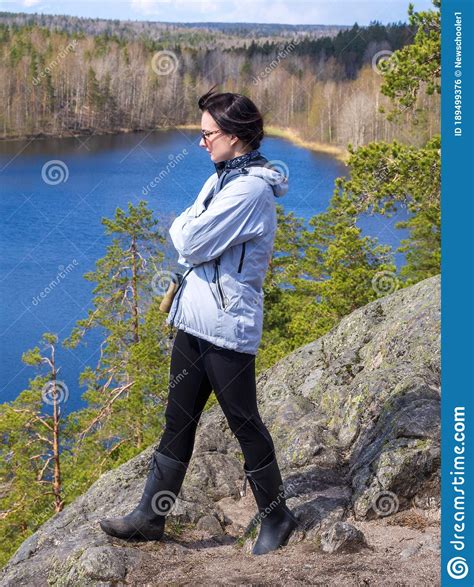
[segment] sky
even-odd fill
[[[0,11],[54,14],[65,14],[73,16],[127,20],[149,20],[167,22],[243,22],[297,24],[332,24],[351,25],[356,22],[360,25],[365,25],[374,20],[384,23],[403,21],[407,21],[408,0],[273,0],[133,0],[0,0]],[[417,11],[433,8],[431,0],[411,0]]]

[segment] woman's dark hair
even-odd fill
[[[229,92],[223,93],[216,93],[213,86],[208,92],[200,97],[198,101],[198,105],[201,111],[207,111],[212,117],[223,132],[236,136],[253,149],[258,149],[264,136],[263,123],[262,115],[252,100],[243,95]]]

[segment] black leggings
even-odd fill
[[[273,441],[269,432],[261,419],[257,406],[255,372],[255,355],[243,353],[217,346],[182,330],[178,329],[174,342],[171,355],[169,390],[168,402],[165,413],[166,423],[164,432],[157,450],[176,460],[188,462],[193,452],[196,429],[204,407],[213,389],[230,427],[239,442],[248,468],[255,469],[268,464],[275,457]]]

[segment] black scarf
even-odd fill
[[[224,171],[236,168],[248,166],[247,165],[251,162],[262,157],[258,149],[256,149],[249,152],[231,159],[222,161],[214,164],[219,178]]]

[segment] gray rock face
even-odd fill
[[[284,481],[288,504],[298,518],[301,526],[290,538],[290,544],[303,540],[325,541],[335,553],[344,545],[364,545],[364,539],[354,527],[343,522],[349,514],[360,520],[384,516],[413,505],[423,508],[439,508],[440,427],[440,277],[436,276],[373,302],[347,316],[328,334],[290,354],[260,376],[258,382],[258,398],[261,414],[273,437]],[[148,557],[144,543],[113,541],[100,530],[98,519],[126,514],[139,502],[153,446],[124,465],[103,475],[86,493],[48,521],[22,545],[2,572],[0,585],[120,585]],[[194,452],[182,490],[171,515],[177,521],[195,524],[215,536],[240,536],[252,527],[257,507],[251,492],[241,499],[239,493],[243,478],[243,459],[239,445],[229,428],[218,405],[201,416]]]

